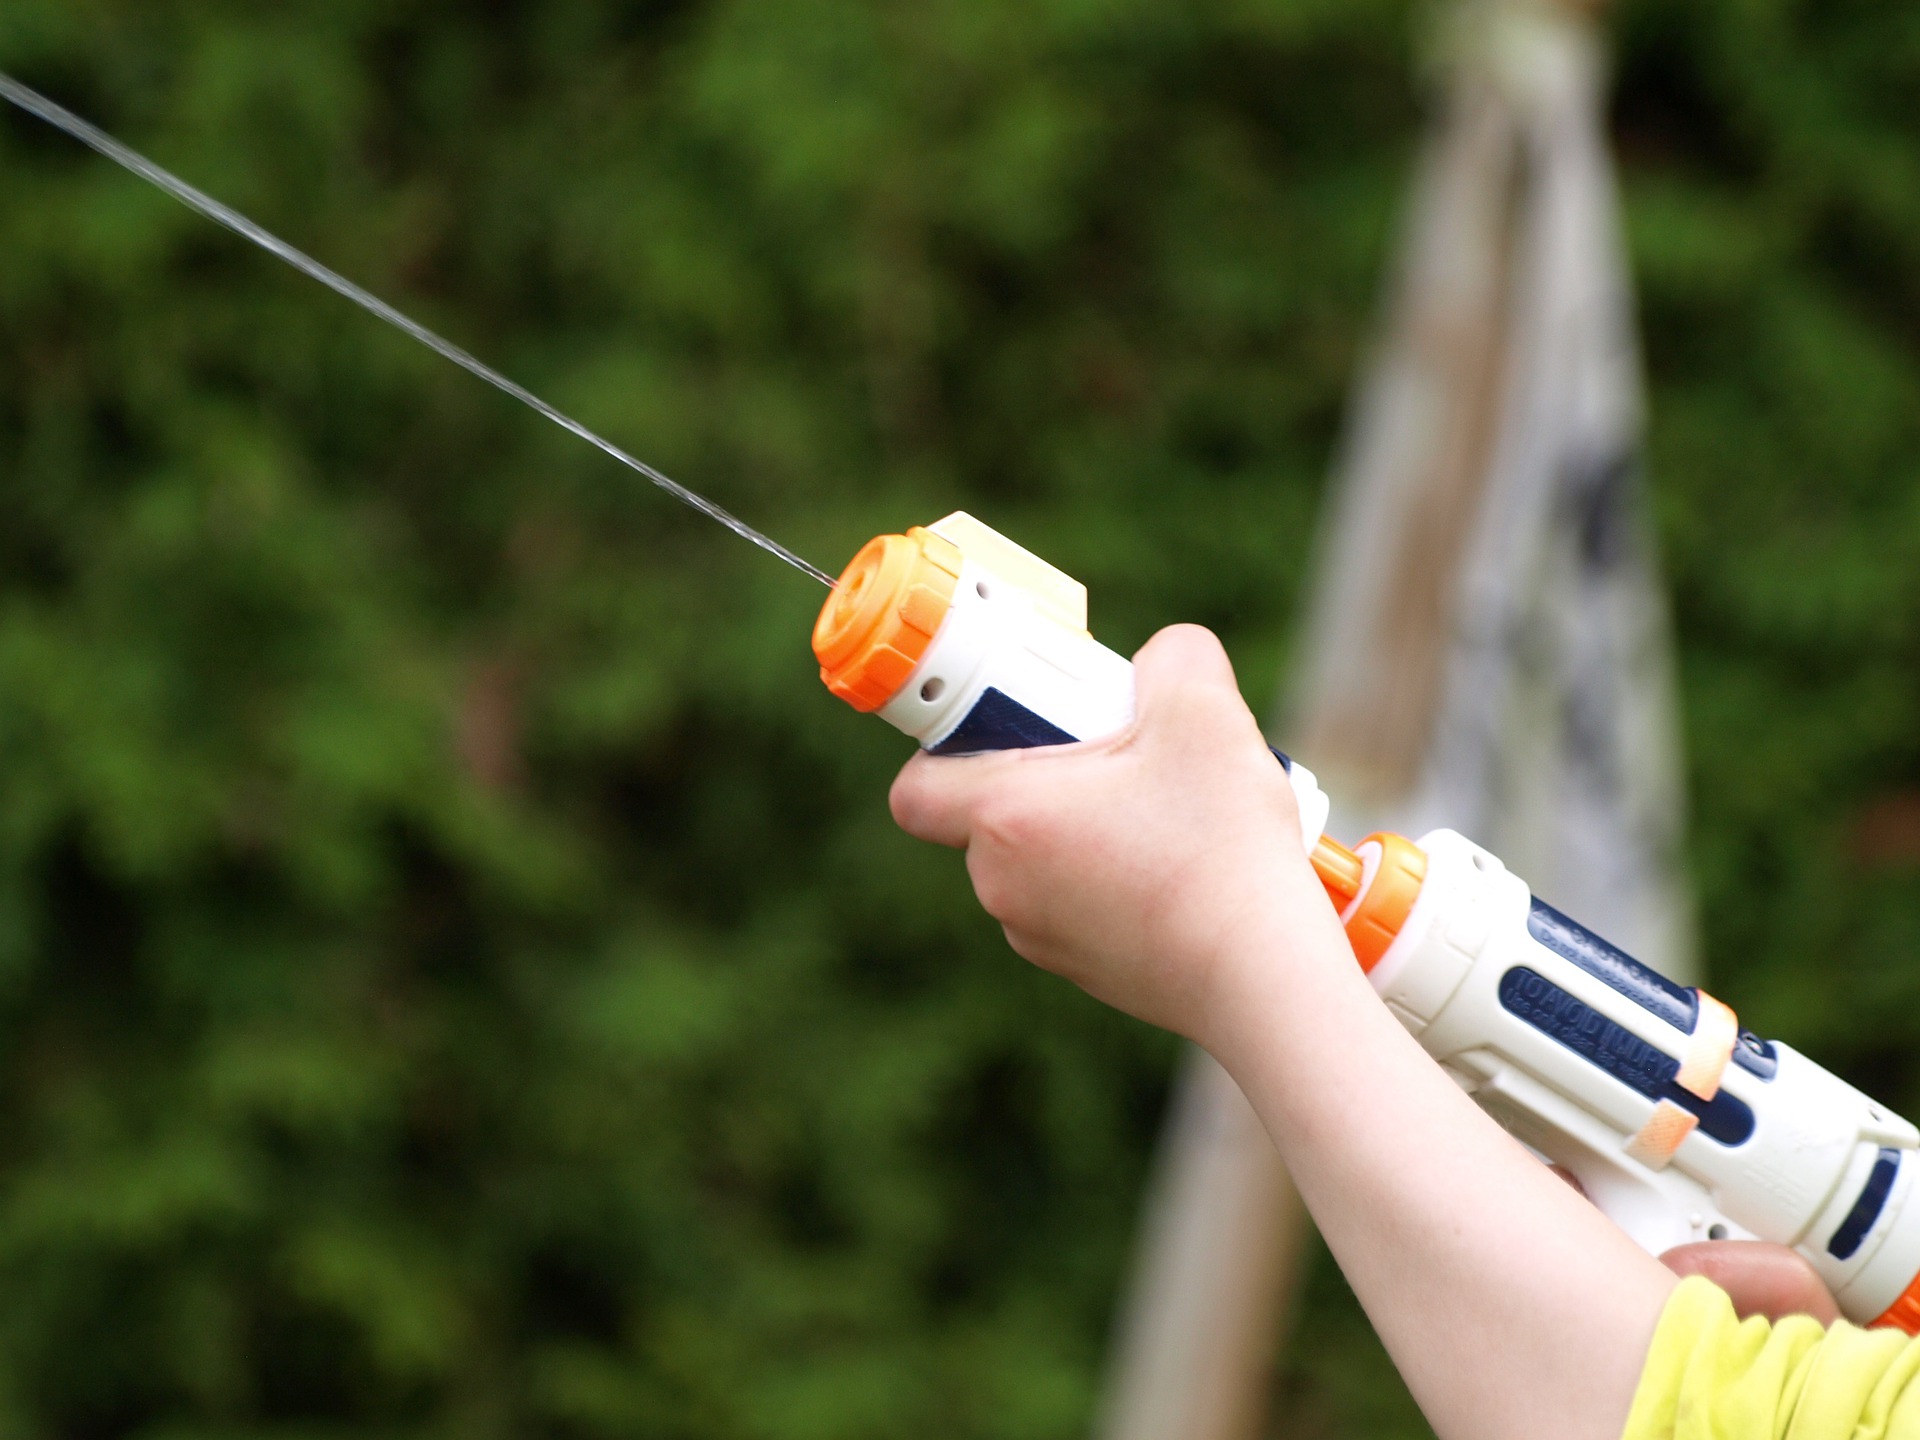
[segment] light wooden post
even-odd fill
[[[1676,978],[1693,970],[1689,905],[1674,855],[1681,833],[1680,772],[1666,616],[1635,478],[1640,419],[1637,350],[1604,133],[1603,56],[1584,0],[1460,0],[1441,34],[1446,98],[1423,162],[1382,335],[1357,395],[1320,537],[1318,570],[1306,606],[1304,658],[1275,738],[1310,764],[1334,799],[1333,832],[1350,840],[1375,829],[1460,828],[1497,851],[1540,891]],[[1197,1051],[1185,1062],[1164,1135],[1117,1344],[1098,1440],[1257,1440],[1268,1433],[1272,1372],[1297,1291],[1307,1219],[1270,1143],[1230,1079]]]
[[[1116,1339],[1112,1385],[1097,1434],[1107,1440],[1245,1440],[1263,1433],[1273,1364],[1297,1279],[1305,1216],[1276,1151],[1234,1081],[1206,1053],[1191,1047],[1182,1062],[1143,1220],[1138,1267]]]

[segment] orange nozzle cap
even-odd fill
[[[1909,1335],[1920,1334],[1920,1275],[1917,1275],[1903,1294],[1880,1316],[1872,1322],[1870,1328],[1895,1328]]]
[[[882,535],[867,543],[851,561],[822,608],[811,641],[827,687],[858,710],[871,713],[889,703],[921,659],[949,610],[962,565],[960,547],[923,527],[915,527],[903,535]]]
[[[1385,832],[1369,836],[1361,845],[1378,844],[1382,855],[1369,883],[1365,878],[1365,867],[1360,855],[1323,836],[1311,856],[1313,866],[1343,919],[1349,941],[1363,970],[1370,972],[1398,936],[1424,884],[1428,867],[1426,854],[1405,837]]]

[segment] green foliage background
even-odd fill
[[[821,692],[805,644],[819,590],[643,487],[599,456],[38,124],[3,115],[0,138],[0,1434],[80,1436],[1061,1437],[1083,1432],[1171,1045],[1017,964],[972,904],[958,862],[892,832],[883,794],[904,742]],[[1326,461],[1372,308],[1419,128],[1415,9],[1394,0],[545,0],[7,1],[0,61],[833,569],[867,536],[968,506],[1090,583],[1099,633],[1124,648],[1176,617],[1220,628],[1255,696],[1273,691]],[[1898,1],[1636,0],[1620,12],[1620,140],[1653,380],[1652,474],[1681,626],[1703,922],[1716,987],[1744,1013],[1912,1112],[1920,1107],[1920,77],[1920,14]],[[1335,1272],[1321,1264],[1283,1384],[1297,1436],[1421,1433]]]

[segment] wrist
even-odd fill
[[[1378,1003],[1357,964],[1339,920],[1316,876],[1303,858],[1271,872],[1258,900],[1222,931],[1207,969],[1210,981],[1194,1039],[1237,1076],[1241,1065],[1267,1062],[1277,1046],[1297,1050],[1306,1033],[1324,1029],[1328,1004]]]

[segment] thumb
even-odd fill
[[[1214,730],[1218,739],[1244,730],[1250,739],[1258,736],[1258,727],[1241,695],[1230,660],[1217,637],[1203,627],[1183,623],[1159,631],[1134,656],[1137,722],[1142,733],[1153,733],[1170,726],[1181,730],[1195,726]]]

